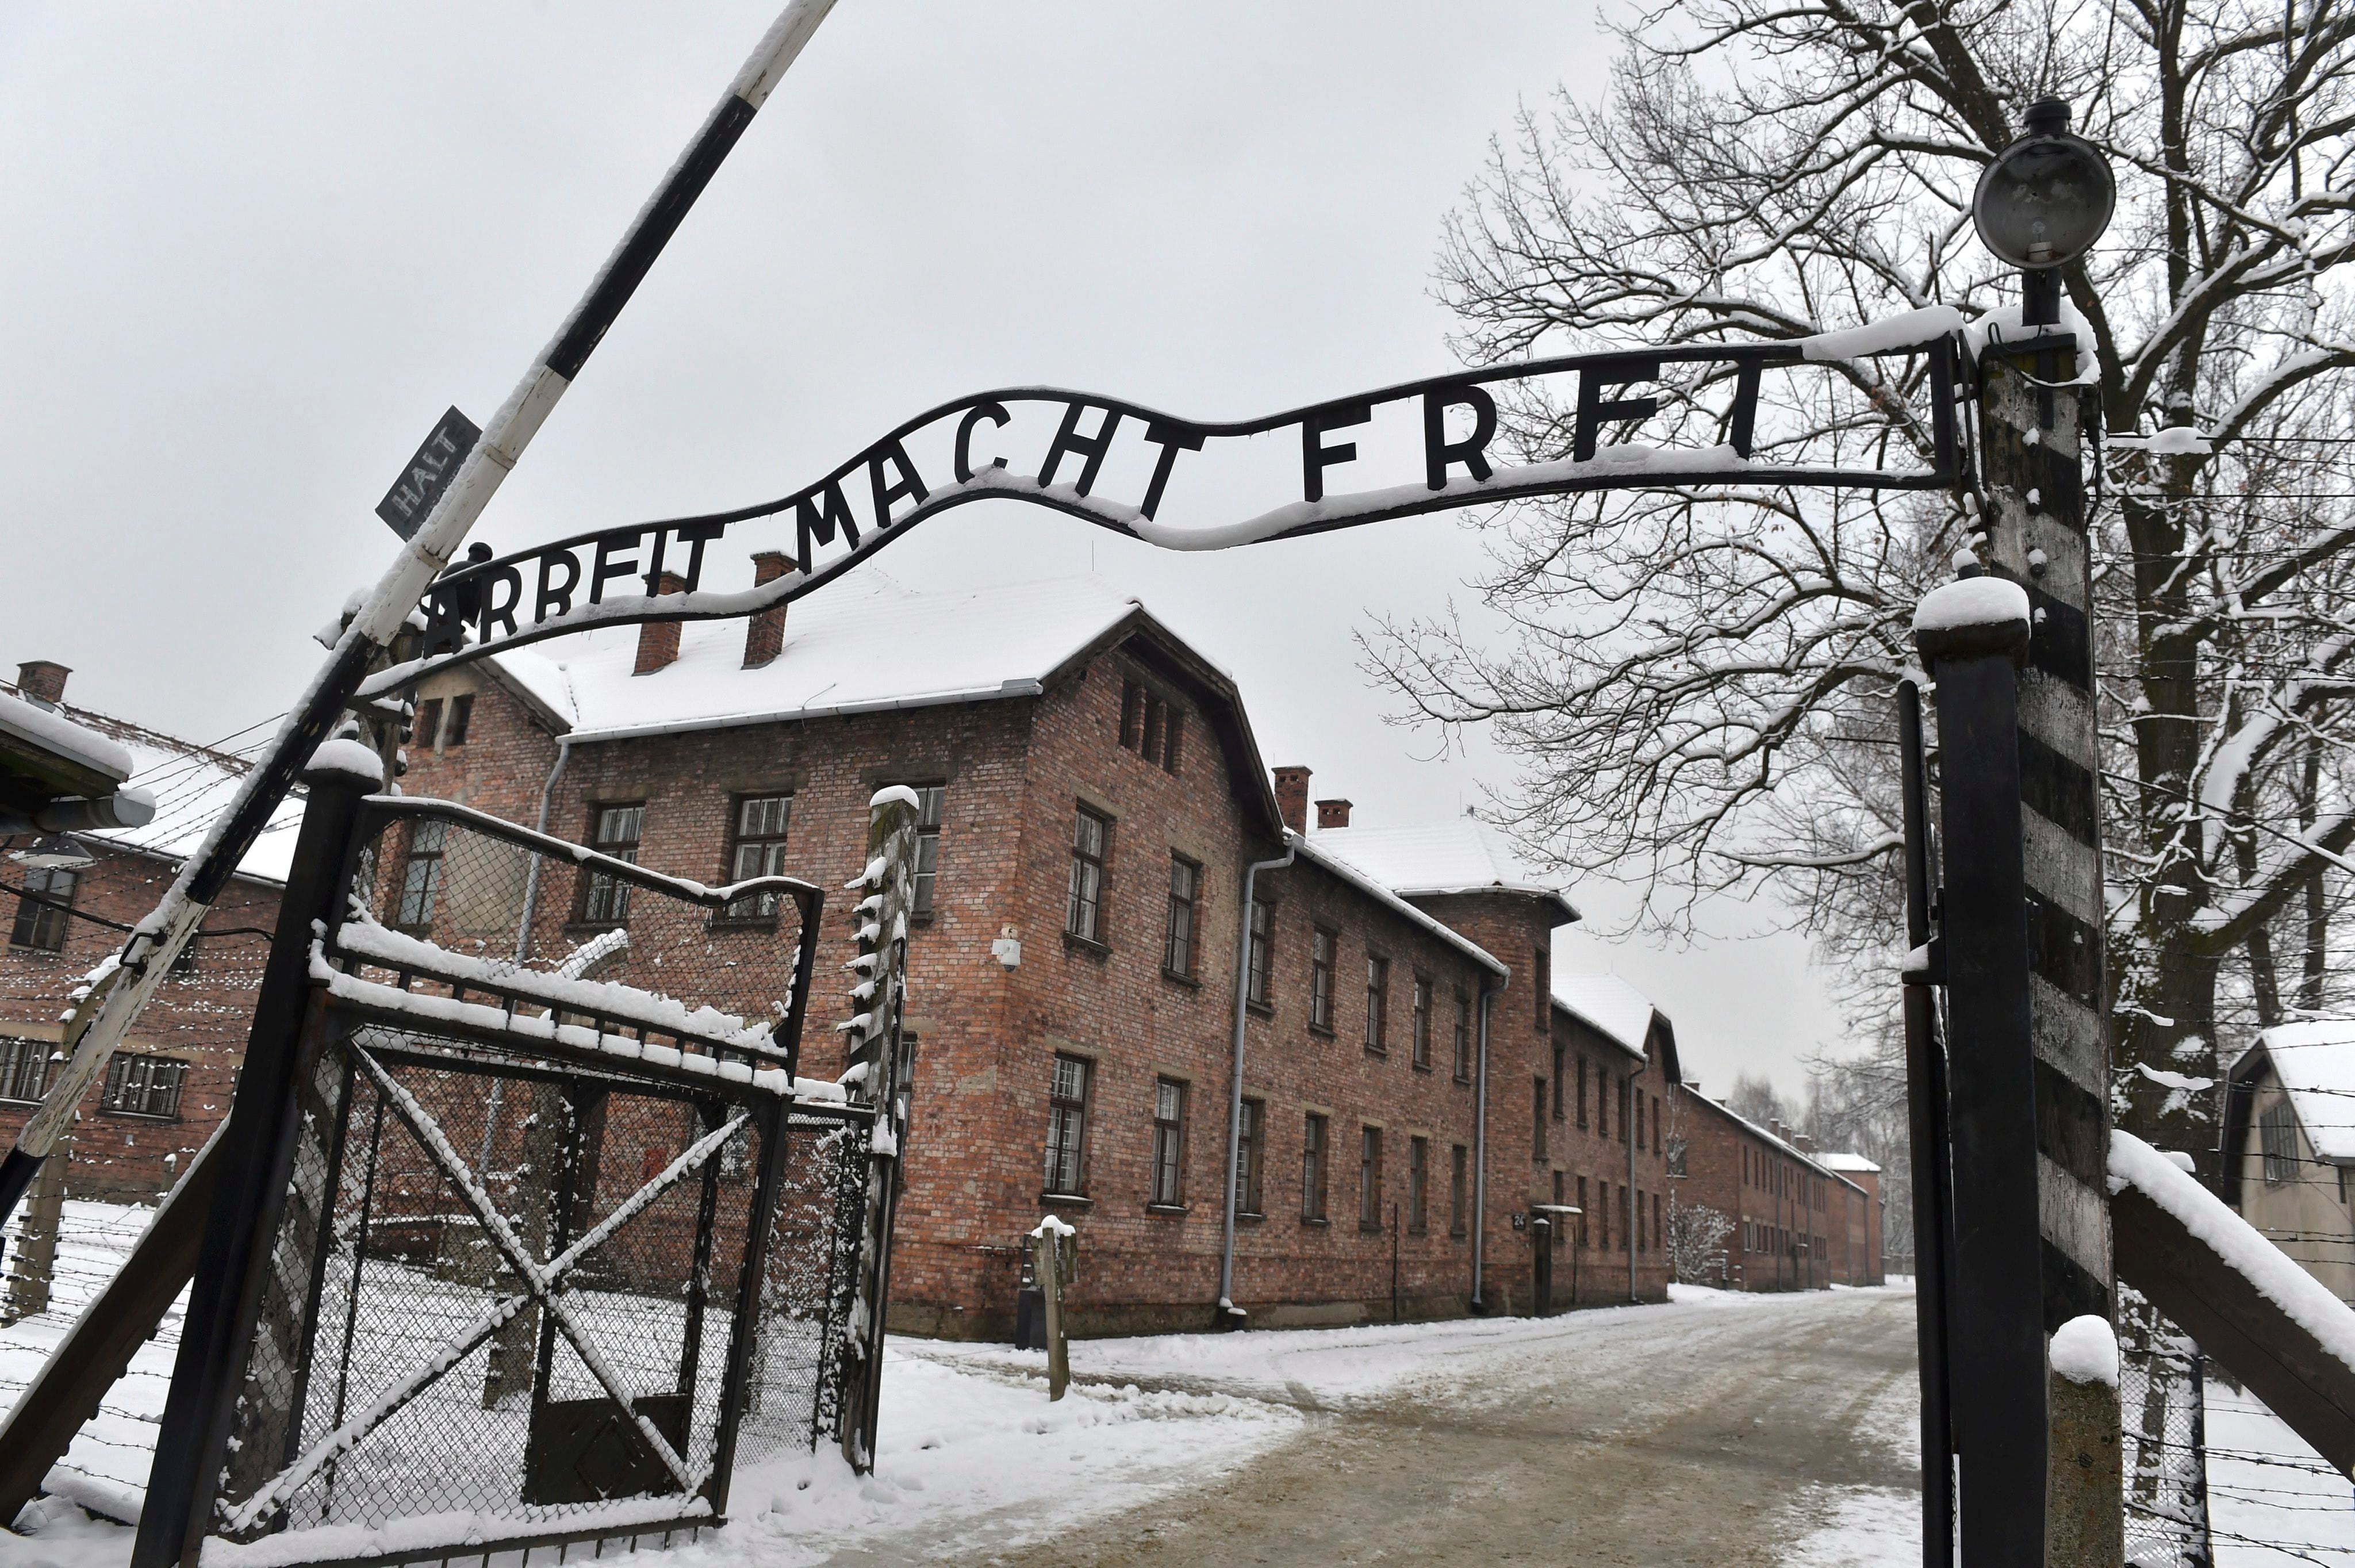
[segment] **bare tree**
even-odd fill
[[[2121,1118],[2168,1147],[2209,1150],[2220,1032],[2281,1001],[2275,928],[2304,947],[2296,995],[2312,1006],[2341,854],[2355,845],[2355,799],[2348,792],[2355,444],[2344,373],[2355,361],[2342,270],[2355,251],[2355,10],[2347,0],[1703,0],[1655,10],[1630,24],[1607,99],[1523,114],[1451,223],[1438,273],[1466,359],[1484,364],[1550,348],[1798,336],[1943,301],[2001,332],[2017,284],[1971,238],[1966,206],[1977,177],[2035,98],[2062,95],[2121,173],[2119,216],[2094,256],[2065,270],[2066,308],[2112,440],[2095,515],[2115,1033]],[[1560,866],[1644,885],[1646,918],[1676,926],[1705,893],[1775,891],[1865,987],[1893,991],[1895,822],[1887,711],[1891,683],[1910,661],[1910,607],[1973,539],[1970,513],[1921,494],[1755,493],[1686,488],[1532,505],[1508,517],[1485,592],[1513,634],[1491,647],[1454,622],[1385,626],[1367,646],[1417,721],[1487,722],[1527,768],[1498,808]],[[1928,450],[1922,361],[1849,364],[1838,380],[1769,390],[1772,455],[1863,457]],[[1527,457],[1560,454],[1565,411],[1525,401],[1504,426]],[[1664,389],[1665,424],[1705,435],[1716,402],[1691,382]]]
[[[1667,1214],[1668,1253],[1673,1279],[1682,1284],[1720,1285],[1725,1283],[1729,1256],[1725,1243],[1735,1223],[1722,1212],[1711,1207],[1684,1202],[1672,1191]]]

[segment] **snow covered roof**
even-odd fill
[[[133,758],[121,745],[59,713],[19,698],[0,694],[0,737],[8,738],[121,784],[133,770]]]
[[[1813,1157],[1818,1164],[1830,1170],[1841,1172],[1879,1173],[1882,1168],[1873,1161],[1859,1154],[1849,1152],[1828,1152]]]
[[[1485,823],[1465,817],[1433,825],[1389,827],[1349,827],[1319,830],[1310,837],[1319,851],[1349,862],[1369,877],[1405,897],[1503,891],[1530,895],[1551,901],[1559,914],[1558,924],[1577,921],[1580,914],[1565,895],[1524,863],[1500,832]]]
[[[47,718],[69,722],[108,751],[120,753],[126,787],[145,790],[155,797],[153,820],[136,828],[84,830],[74,836],[179,860],[195,852],[233,796],[238,782],[251,764],[245,753],[259,751],[274,734],[276,720],[239,732],[255,736],[238,752],[191,741],[101,713],[68,705]],[[282,884],[288,875],[303,805],[299,793],[283,801],[238,869],[240,874]]]
[[[1505,964],[1471,941],[1422,912],[1348,862],[1327,852],[1322,844],[1286,829],[1284,836],[1285,846],[1295,850],[1303,860],[1317,866],[1363,891],[1402,918],[1446,942],[1500,976],[1508,976],[1510,970]]]
[[[741,619],[685,623],[677,661],[646,676],[633,675],[638,635],[634,626],[495,656],[496,666],[567,727],[575,741],[611,740],[805,718],[1038,695],[1047,678],[1143,610],[1139,601],[1090,577],[940,592],[914,592],[871,570],[793,603],[778,656],[757,669],[741,667],[747,628]]]
[[[1764,1127],[1732,1111],[1725,1103],[1693,1091],[1689,1097],[1692,1103],[1707,1106],[1792,1158],[1810,1167],[1859,1193],[1865,1189],[1841,1171],[1854,1167],[1838,1167],[1831,1163],[1834,1158],[1858,1160],[1862,1157],[1810,1155]]]
[[[1632,985],[1612,975],[1556,976],[1553,983],[1553,1001],[1558,1005],[1639,1058],[1645,1054],[1656,1010],[1653,1003]]]
[[[2325,1019],[2279,1025],[2260,1033],[2256,1046],[2233,1064],[2230,1076],[2235,1083],[2245,1083],[2261,1068],[2267,1066],[2286,1092],[2301,1127],[2319,1158],[2355,1165],[2355,1019]]]

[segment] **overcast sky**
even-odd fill
[[[0,661],[61,660],[78,702],[207,741],[279,712],[320,655],[306,636],[385,566],[395,543],[371,508],[444,405],[485,419],[523,371],[774,13],[771,0],[693,5],[91,5],[16,2],[0,9],[0,538],[14,575]],[[1132,6],[1008,0],[985,5],[841,0],[476,529],[502,551],[601,526],[738,505],[792,490],[920,408],[990,386],[1039,382],[1113,394],[1199,419],[1241,418],[1448,368],[1447,319],[1429,283],[1442,219],[1519,102],[1599,90],[1610,49],[1591,7],[1478,1]],[[950,512],[883,556],[879,569],[918,588],[1093,571],[1135,594],[1238,678],[1266,759],[1315,768],[1315,794],[1351,796],[1361,825],[1457,815],[1511,774],[1496,752],[1390,726],[1352,639],[1374,616],[1476,606],[1480,519],[1444,516],[1220,554],[1171,555],[1050,513],[993,503]],[[1686,1063],[1721,1091],[1743,1069],[1798,1089],[1802,1054],[1838,1036],[1804,944],[1742,908],[1718,909],[1714,939],[1689,949],[1566,935],[1557,965],[1623,974],[1675,1018]],[[1572,893],[1602,920],[1625,912],[1625,893],[1588,883]]]

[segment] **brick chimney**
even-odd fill
[[[761,667],[773,661],[780,654],[787,608],[783,604],[756,613],[748,623],[742,668]],[[753,553],[754,586],[765,585],[783,576],[788,568],[789,558],[780,551],[762,551]]]
[[[641,623],[636,656],[633,674],[638,676],[656,672],[676,661],[679,654],[682,622],[675,620]],[[656,581],[655,596],[684,592],[686,585],[683,578],[665,571]]]
[[[1273,784],[1281,819],[1286,827],[1296,833],[1306,834],[1310,769],[1305,766],[1279,766],[1273,769]]]
[[[48,660],[35,660],[20,664],[16,682],[19,691],[24,698],[49,707],[59,706],[70,669],[67,667]]]
[[[1347,799],[1325,799],[1315,802],[1317,811],[1317,828],[1321,830],[1348,827],[1352,803]]]

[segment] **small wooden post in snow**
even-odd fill
[[[1061,1302],[1065,1252],[1075,1234],[1073,1228],[1051,1214],[1043,1218],[1039,1227],[1028,1233],[1034,1244],[1036,1278],[1041,1290],[1047,1342],[1049,1392],[1050,1402],[1061,1400],[1069,1383],[1068,1342],[1062,1317]]]

